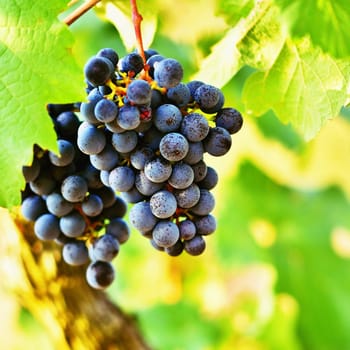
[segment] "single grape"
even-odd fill
[[[198,103],[200,108],[205,112],[206,112],[214,107],[218,110],[222,107],[224,103],[223,99],[223,95],[220,89],[219,89],[214,86],[207,84],[203,84],[197,88],[194,94],[194,98],[197,103]],[[218,103],[222,104],[220,105],[222,106],[218,106]]]
[[[196,227],[197,234],[202,235],[208,235],[212,233],[216,230],[216,220],[214,216],[210,214],[209,215],[198,217],[194,220],[194,223]]]
[[[89,83],[94,86],[103,85],[109,80],[114,70],[112,62],[108,59],[104,57],[93,57],[89,59],[84,68],[84,72],[85,76]]]
[[[120,70],[123,72],[130,72],[132,76],[134,76],[138,74],[143,69],[144,65],[144,63],[142,58],[139,54],[135,53],[130,53],[123,57],[120,62]]]
[[[90,194],[89,196],[85,198],[81,205],[82,212],[86,215],[90,217],[94,217],[99,215],[102,212],[103,208],[103,204],[102,200],[98,195],[94,194]]]
[[[207,119],[202,115],[198,113],[189,113],[183,120],[181,126],[181,133],[186,137],[188,141],[192,142],[196,142],[201,141],[206,138],[209,132],[209,125]]]
[[[74,137],[76,134],[79,127],[80,123],[79,119],[75,113],[68,111],[59,114],[55,120],[54,119],[55,129],[56,129],[59,136],[60,137],[65,138],[70,137]]]
[[[207,170],[205,177],[199,182],[198,183],[199,187],[202,188],[209,190],[213,189],[217,184],[218,182],[218,175],[215,169],[209,166],[208,165]]]
[[[192,165],[192,169],[194,173],[194,182],[198,182],[202,181],[205,177],[207,173],[207,167],[206,163],[202,160],[201,160],[197,163]]]
[[[191,98],[191,93],[187,85],[183,83],[179,83],[179,84],[167,90],[166,96],[171,102],[180,107],[184,107],[185,106],[190,102]]]
[[[152,213],[149,202],[139,202],[134,205],[131,209],[129,215],[129,219],[132,225],[139,231],[144,233],[152,230],[156,224],[158,220]]]
[[[188,151],[189,147],[187,139],[181,134],[173,132],[167,134],[161,139],[159,147],[160,152],[162,156],[166,159],[170,161],[179,161],[185,157]]]
[[[193,182],[188,188],[181,190],[175,190],[174,193],[178,206],[182,208],[191,208],[196,205],[200,198],[200,191],[199,187],[195,184]]]
[[[137,128],[140,124],[141,120],[140,119],[140,113],[139,109],[135,106],[127,105],[125,105],[120,108],[119,114],[117,118],[117,122],[119,126],[125,130],[133,130]]]
[[[183,77],[183,69],[181,65],[177,60],[170,58],[166,58],[154,64],[154,78],[158,85],[162,87],[168,88],[172,88],[180,83]]]
[[[242,116],[240,112],[233,108],[223,108],[218,111],[218,112],[215,117],[215,122],[217,127],[222,127],[227,130],[230,134],[234,134],[238,132],[241,128],[243,124],[243,120]]]
[[[178,256],[183,252],[184,246],[181,240],[178,240],[175,244],[169,247],[164,248],[164,250],[168,255],[173,256],[173,257]]]
[[[75,155],[75,151],[74,147],[72,143],[68,141],[63,139],[59,139],[57,142],[58,150],[58,155],[53,152],[49,151],[49,158],[52,164],[56,165],[57,166],[66,166],[70,164],[73,160]]]
[[[130,230],[128,225],[126,221],[121,218],[113,218],[106,226],[106,234],[107,234],[111,235],[117,239],[120,244],[124,243],[129,239],[130,235]]]
[[[196,236],[189,240],[184,241],[184,250],[189,254],[193,256],[195,256],[199,255],[203,253],[206,247],[206,245],[205,241],[202,236],[197,236],[196,234]]]
[[[111,145],[107,144],[106,146],[100,153],[96,154],[90,155],[90,161],[93,166],[94,167],[99,170],[105,170],[109,171],[118,165],[120,161],[119,155],[116,151]]]
[[[134,150],[130,155],[130,162],[132,166],[136,169],[141,170],[143,170],[147,161],[151,160],[154,156],[154,153],[152,149],[148,147],[142,147]]]
[[[135,174],[133,170],[127,166],[118,166],[111,171],[109,177],[109,183],[111,188],[115,191],[123,192],[128,191],[134,186],[135,182]]]
[[[66,215],[72,211],[74,207],[74,205],[63,198],[63,196],[59,193],[54,192],[50,194],[49,194],[46,199],[46,204],[47,208],[51,214],[52,214],[59,217]]]
[[[103,48],[98,52],[96,56],[99,57],[104,57],[108,59],[113,63],[114,67],[116,67],[118,63],[119,59],[119,57],[117,53],[114,49],[110,48]]]
[[[185,240],[189,240],[193,238],[195,236],[196,232],[196,227],[192,220],[186,219],[180,222],[179,222],[178,226],[180,234],[180,239]]]
[[[203,159],[204,151],[203,143],[200,141],[198,142],[189,142],[189,148],[188,152],[184,158],[183,161],[191,165],[198,163],[199,161]]]
[[[41,196],[48,195],[55,189],[56,185],[56,181],[47,174],[42,173],[37,177],[33,181],[29,182],[30,189],[36,194]]]
[[[144,172],[146,177],[151,181],[155,183],[162,183],[166,181],[170,176],[172,171],[172,167],[170,163],[166,160],[162,158],[158,157],[154,159],[145,163]]]
[[[177,208],[177,204],[175,196],[170,192],[166,190],[161,190],[152,195],[150,199],[150,207],[153,215],[157,217],[157,218],[164,219],[171,217],[175,212]]]
[[[131,130],[130,131],[126,131],[122,133],[114,133],[112,136],[112,144],[113,146],[118,152],[125,153],[131,152],[137,145],[138,143],[138,135],[135,131]]]
[[[84,121],[80,126],[78,130],[77,140],[77,144],[81,152],[88,155],[100,153],[104,148],[106,144],[106,138],[104,132],[100,129]]]
[[[150,196],[154,194],[156,192],[162,189],[164,185],[164,183],[157,183],[150,181],[146,175],[145,175],[144,171],[141,171],[136,174],[135,182],[135,186],[139,193],[145,196]]]
[[[104,186],[109,187],[110,187],[109,180],[109,173],[110,175],[109,171],[105,170],[101,170],[99,173],[100,179]]]
[[[96,239],[93,244],[92,252],[91,256],[92,256],[94,260],[110,262],[111,261],[116,257],[119,252],[119,243],[117,239],[113,236],[109,234],[104,234]]]
[[[127,90],[127,96],[129,100],[132,104],[141,105],[147,104],[151,102],[151,94],[152,94],[150,85],[144,80],[143,80],[138,79],[134,80],[128,85]]]
[[[96,94],[94,94],[94,100],[87,102],[85,102],[81,103],[80,108],[80,113],[85,122],[86,122],[93,125],[100,125],[101,123],[102,122],[98,120],[95,115],[95,107],[98,102],[103,99],[103,97],[100,93]],[[92,89],[91,94],[93,91]]]
[[[88,188],[86,180],[82,177],[78,175],[71,175],[66,178],[62,183],[61,187],[61,191],[62,195],[67,201],[75,203],[76,202],[80,202],[85,198],[87,191],[88,193]]]
[[[196,205],[190,208],[191,213],[202,216],[208,215],[214,208],[215,204],[215,199],[212,193],[209,191],[205,189],[200,189],[200,197]]]
[[[191,166],[185,163],[178,163],[174,164],[172,169],[172,173],[168,180],[168,182],[173,188],[180,189],[184,189],[190,186],[192,183],[194,179],[194,171],[193,171]]]
[[[210,155],[215,156],[221,156],[227,153],[230,149],[231,148],[232,142],[231,136],[227,130],[221,127],[214,127],[216,128],[211,128],[209,133],[205,140],[204,141],[204,147],[207,153],[208,152]]]
[[[94,113],[97,119],[102,122],[105,123],[111,122],[116,119],[119,109],[117,105],[113,101],[106,99],[102,99],[96,103],[94,110]]]
[[[38,217],[34,225],[34,232],[36,236],[40,239],[44,241],[50,241],[56,239],[60,234],[59,219],[55,216],[53,214],[47,213]]]
[[[157,129],[162,132],[165,133],[176,131],[180,127],[182,120],[182,116],[181,112],[179,108],[171,104],[163,104],[156,109],[153,121]]]
[[[70,265],[74,266],[78,266],[86,264],[89,260],[89,258],[88,251],[86,247],[85,242],[81,241],[78,241],[74,240],[63,245],[62,252],[62,257],[65,262]]]
[[[100,177],[100,171],[95,167],[91,164],[88,164],[84,170],[80,173],[81,175],[86,181],[89,189],[95,189],[102,188],[104,185],[101,180]]]
[[[86,228],[86,223],[83,217],[79,212],[75,211],[72,212],[62,217],[59,219],[59,225],[60,229],[66,236],[74,238],[82,236]]]
[[[33,195],[30,196],[25,198],[22,203],[21,206],[21,212],[22,214],[27,220],[34,221],[40,216],[46,212],[47,210],[45,203],[41,196]]]
[[[178,240],[179,238],[179,230],[176,224],[170,221],[166,220],[162,220],[157,223],[154,228],[152,232],[152,236],[155,243],[159,246],[164,248],[173,246]]]
[[[115,271],[113,265],[109,262],[99,261],[95,261],[90,263],[86,271],[86,279],[88,284],[92,287],[96,289],[104,289],[110,285],[113,281],[115,277]]]

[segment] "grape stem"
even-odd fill
[[[136,0],[130,0],[131,7],[132,13],[132,20],[134,27],[136,38],[137,45],[137,49],[144,62],[145,63],[146,63],[146,59],[144,51],[142,38],[141,29],[141,23],[143,19],[142,15],[139,12],[137,6]]]
[[[89,10],[94,7],[97,3],[101,1],[102,0],[88,0],[85,2],[80,6],[76,9],[63,20],[63,22],[69,26],[72,24],[79,18]]]

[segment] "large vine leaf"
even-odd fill
[[[350,77],[350,62],[335,60],[331,56],[324,54],[317,48],[313,48],[309,40],[305,39],[295,43],[287,40],[282,51],[272,67],[265,72],[256,72],[248,78],[243,91],[243,99],[247,106],[248,112],[256,115],[260,115],[272,108],[282,121],[286,123],[290,122],[308,141],[316,134],[327,119],[337,116],[347,97],[347,88]]]
[[[71,52],[72,36],[63,23],[57,21],[57,16],[66,4],[66,0],[56,0],[45,2],[38,0],[31,1],[23,0],[0,0],[0,99],[3,103],[0,113],[0,136],[3,146],[0,156],[1,177],[0,182],[0,206],[10,207],[19,203],[20,197],[20,189],[24,187],[24,181],[21,172],[22,165],[30,163],[32,156],[32,147],[35,142],[41,147],[56,150],[56,137],[51,120],[47,115],[45,105],[50,102],[59,103],[76,101],[83,98],[84,82],[81,68],[76,64]]]
[[[248,79],[244,87],[244,100],[248,113],[255,115],[260,115],[270,109],[274,110],[278,118],[285,123],[289,122],[299,131],[306,140],[311,139],[319,130],[326,120],[338,115],[340,108],[349,101],[348,93],[350,77],[350,60],[336,60],[332,56],[324,54],[319,48],[315,48],[306,37],[293,40],[288,35],[285,24],[281,20],[280,8],[270,1],[261,1],[257,1],[248,16],[240,20],[218,43],[213,46],[211,54],[204,60],[199,70],[193,78],[221,87],[227,83],[245,64],[260,70]]]
[[[350,55],[350,45],[349,47],[350,37],[349,25],[350,19],[350,8],[348,0],[332,0],[314,1],[292,0],[276,0],[276,3],[280,5],[282,9],[282,13],[289,23],[292,34],[298,37],[309,35],[314,44],[321,47],[323,51],[328,52],[337,57],[345,57]]]

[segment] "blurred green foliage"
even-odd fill
[[[348,328],[350,321],[350,281],[347,277],[350,270],[350,180],[348,175],[350,171],[350,119],[338,117],[325,125],[314,141],[306,142],[291,126],[282,124],[271,110],[259,117],[249,114],[242,100],[243,83],[255,72],[254,68],[244,66],[223,88],[227,105],[239,107],[245,117],[244,127],[233,139],[232,151],[222,159],[207,158],[208,163],[218,170],[220,181],[215,191],[217,203],[215,214],[218,219],[218,231],[207,239],[207,250],[202,256],[192,257],[185,255],[173,258],[154,250],[146,239],[134,232],[129,242],[121,248],[120,256],[116,259],[117,281],[109,290],[110,296],[127,311],[136,315],[147,339],[156,350],[343,350],[350,349],[350,335]],[[224,35],[231,25],[221,17],[224,10],[226,20],[235,22],[240,18],[236,13],[227,13],[227,9],[240,8],[245,16],[252,5],[252,1],[243,1],[241,8],[236,1],[172,1],[153,2],[157,9],[158,21],[152,46],[164,55],[178,59],[183,64],[187,81],[198,70],[201,61],[210,51],[210,45]],[[115,47],[122,57],[127,51],[117,30],[110,24],[104,21],[103,12],[98,11],[99,17],[91,11],[70,27],[76,39],[74,51],[81,64],[102,47]],[[331,47],[332,52],[347,53],[350,45],[342,42],[342,48]],[[27,318],[22,318],[24,326],[28,326]]]

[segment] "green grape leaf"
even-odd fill
[[[212,47],[212,51],[202,62],[199,70],[192,78],[220,87],[224,86],[244,65],[247,65],[264,70],[269,68],[274,62],[283,46],[285,39],[285,35],[278,20],[279,9],[268,0],[266,1],[258,2],[246,18],[241,19],[233,28],[229,30],[223,38]]]
[[[308,39],[302,39],[295,44],[288,40],[271,68],[265,72],[256,72],[247,79],[243,92],[243,99],[250,114],[261,115],[271,108],[283,123],[290,123],[308,140],[314,137],[326,120],[338,115],[347,98],[347,89],[350,78],[350,62],[335,60],[330,56],[322,53],[320,49],[313,47]]]
[[[129,3],[122,0],[113,0],[115,1],[105,0],[102,7],[98,8],[98,13],[112,23],[118,31],[125,47],[128,52],[135,48],[136,44],[136,39],[134,27],[132,20],[132,15]],[[143,44],[145,49],[149,47],[152,43],[157,29],[157,6],[149,1],[145,2],[138,2],[138,10],[140,14],[142,14],[143,19],[141,25]]]
[[[350,19],[350,8],[348,0],[332,0],[314,1],[292,0],[276,0],[276,3],[281,6],[282,12],[290,27],[292,35],[299,37],[309,35],[314,45],[321,47],[324,52],[328,52],[336,57],[345,57],[350,55],[350,45],[349,47],[350,37],[349,25]]]
[[[71,51],[72,37],[66,26],[57,20],[57,15],[66,5],[66,0],[57,0],[48,2],[20,0],[14,1],[0,0],[0,8],[1,24],[0,31],[0,99],[3,103],[0,113],[0,137],[5,147],[0,154],[0,165],[2,173],[0,181],[0,206],[9,207],[19,204],[20,198],[20,189],[24,189],[24,182],[21,171],[22,165],[31,163],[32,155],[32,147],[35,142],[45,149],[56,149],[56,136],[53,129],[53,125],[46,111],[46,104],[50,102],[55,103],[73,102],[83,99],[84,83],[81,67],[76,64]]]
[[[242,0],[244,1],[236,0],[220,0],[218,6],[218,14],[226,18],[227,22],[231,25],[233,25],[237,23],[237,21],[243,17],[246,17],[250,12],[253,9],[255,1],[253,0]]]

